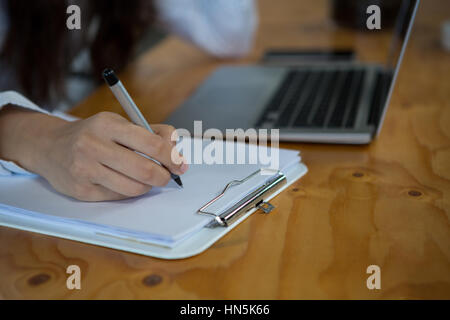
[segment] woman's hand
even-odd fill
[[[174,152],[176,159],[172,159],[172,151],[175,145],[171,138],[174,128],[164,125],[152,125],[155,134],[131,123],[115,113],[103,112],[84,120],[69,122],[42,114],[24,111],[13,108],[9,123],[21,117],[12,133],[16,151],[10,141],[0,142],[0,156],[17,162],[25,168],[42,176],[59,192],[83,201],[100,201],[121,199],[138,196],[146,193],[154,186],[165,186],[170,180],[170,173],[160,165],[133,151],[137,151],[159,161],[172,172],[179,175],[185,173],[188,167],[178,152]],[[0,141],[5,133],[3,126],[5,120],[1,110],[0,115]],[[12,119],[15,113],[16,119]]]

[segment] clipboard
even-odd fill
[[[308,172],[304,164],[299,162],[287,172],[277,172],[262,185],[243,197],[223,212],[219,213],[210,212],[206,211],[210,205],[234,185],[241,183],[250,177],[245,177],[241,180],[233,181],[226,185],[222,191],[198,210],[198,214],[214,216],[211,222],[195,234],[186,239],[175,247],[170,248],[136,240],[132,238],[113,236],[99,232],[93,232],[87,228],[74,228],[69,225],[50,225],[29,217],[19,221],[8,216],[0,216],[0,225],[23,230],[101,246],[139,254],[162,259],[183,259],[197,255],[209,248],[218,240],[231,231],[251,215],[258,210],[264,214],[271,213],[274,207],[268,202]]]

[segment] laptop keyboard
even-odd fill
[[[275,127],[280,128],[291,127],[350,128],[354,126],[365,74],[363,68],[353,70],[295,70],[288,72],[270,101],[258,123],[259,127]]]

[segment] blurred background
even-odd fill
[[[285,64],[308,63],[309,59],[295,55],[300,52],[341,50],[342,58],[351,58],[366,62],[386,64],[399,52],[390,49],[393,44],[396,50],[394,39],[397,18],[403,0],[277,0],[277,5],[273,6],[272,0],[255,0],[259,22],[252,49],[247,56],[237,59],[224,60],[225,63],[252,63]],[[437,71],[450,73],[450,0],[423,0],[421,2],[409,45],[416,50],[407,50],[405,58],[406,62],[413,58],[417,61],[412,55],[420,55],[420,64],[415,63],[413,67],[417,68],[416,79],[418,90],[415,94],[420,95],[424,91],[449,89],[448,86],[434,87],[428,80],[436,70],[430,71],[429,63],[437,61],[442,67]],[[68,95],[59,108],[66,111],[79,103],[94,91],[99,85],[99,81],[92,81],[82,74],[73,74],[68,80],[67,87]],[[137,46],[132,60],[148,52],[170,36],[162,25],[154,25],[147,30]],[[379,5],[381,12],[381,30],[368,30],[366,24],[368,5]],[[399,87],[401,87],[402,73],[400,73]]]

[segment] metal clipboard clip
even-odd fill
[[[234,180],[228,183],[220,194],[201,207],[197,212],[198,214],[209,215],[216,218],[206,225],[207,228],[223,227],[227,227],[239,218],[243,214],[254,208],[258,208],[264,213],[269,214],[274,208],[274,206],[263,200],[274,193],[287,183],[285,175],[279,171],[272,177],[268,179],[265,183],[247,195],[222,213],[218,214],[206,211],[207,208],[215,202],[224,196],[227,190],[236,185],[239,185],[247,181],[261,172],[261,169],[241,180]]]

